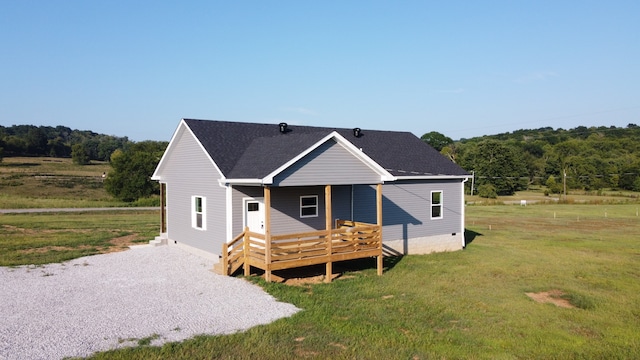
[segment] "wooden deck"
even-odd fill
[[[271,235],[268,242],[265,235],[249,231],[248,228],[222,247],[222,258],[218,268],[225,275],[231,275],[243,266],[244,275],[249,275],[251,266],[264,270],[267,282],[272,280],[272,271],[321,264],[326,264],[327,275],[324,281],[331,282],[332,262],[371,257],[376,257],[378,274],[382,276],[382,246],[381,227],[377,225],[345,220],[337,220],[335,229],[278,235]]]

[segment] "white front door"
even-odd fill
[[[249,228],[252,232],[264,234],[265,232],[265,222],[264,203],[263,198],[257,198],[253,199],[244,199],[244,226]]]

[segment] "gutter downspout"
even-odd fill
[[[464,185],[469,179],[470,178],[466,178],[462,181],[461,186],[461,213],[461,223],[462,245],[462,249],[466,248],[465,229],[465,198]]]

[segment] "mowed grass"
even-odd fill
[[[475,204],[493,205],[510,204],[519,204],[521,200],[526,200],[529,205],[533,203],[550,204],[563,203],[574,204],[572,203],[583,204],[622,204],[637,203],[640,197],[639,193],[630,191],[605,189],[598,191],[570,190],[566,198],[561,194],[554,194],[544,195],[544,187],[537,186],[525,191],[519,191],[510,196],[499,196],[495,199],[482,198],[477,195],[471,196],[466,195],[466,201]]]
[[[78,165],[73,163],[71,159],[36,157],[12,157],[4,158],[0,165],[0,209],[37,208],[97,207],[131,206],[132,204],[116,200],[104,190],[102,174],[109,172],[111,168],[108,163],[94,161],[88,165]],[[160,201],[156,199],[150,202],[147,200],[135,205],[156,205]]]
[[[60,262],[84,256],[123,250],[127,249],[130,244],[146,242],[152,239],[158,234],[160,217],[159,211],[136,211],[102,212],[54,213],[20,214],[0,214],[0,266],[11,266]]]
[[[294,286],[264,282],[258,278],[250,278],[280,300],[294,304],[303,310],[292,317],[232,335],[202,336],[179,343],[170,343],[160,347],[139,347],[95,354],[99,359],[381,359],[640,359],[640,219],[636,214],[636,205],[560,205],[506,206],[467,206],[467,235],[471,242],[464,251],[386,259],[384,276],[376,277],[374,260],[341,263],[335,271],[346,271],[342,277],[329,284],[322,283]],[[569,308],[533,301],[525,293],[559,290],[575,307]]]

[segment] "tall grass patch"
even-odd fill
[[[109,163],[93,161],[90,165],[78,165],[73,163],[71,159],[27,157],[13,157],[4,159],[0,164],[0,209],[35,208],[101,207],[130,206],[145,206],[144,204],[153,204],[148,206],[157,206],[159,197],[147,199],[140,199],[143,205],[133,204],[116,200],[104,190],[103,176],[111,170]]]

